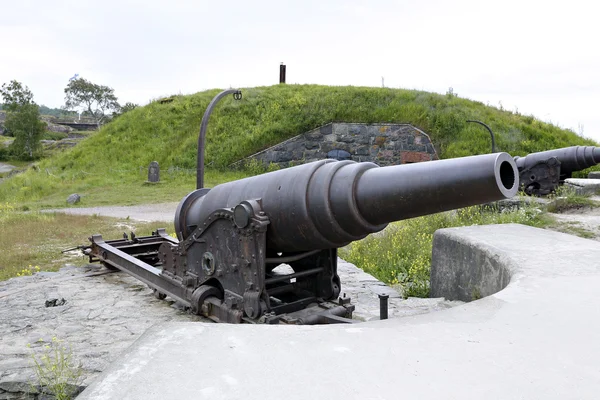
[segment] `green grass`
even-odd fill
[[[552,220],[533,205],[529,205],[517,210],[498,212],[497,210],[475,206],[461,209],[452,212],[440,213],[401,221],[390,224],[382,233],[372,235],[360,241],[354,242],[344,248],[340,249],[340,257],[350,262],[384,282],[393,285],[401,285],[404,296],[428,297],[433,234],[436,230],[451,227],[492,224],[517,223],[540,227],[551,225]]]
[[[5,192],[10,194],[10,202],[31,210],[66,207],[66,199],[70,194],[77,193],[81,195],[81,202],[71,207],[86,207],[108,205],[127,205],[172,202],[178,202],[186,195],[195,189],[196,181],[195,171],[161,171],[161,183],[154,185],[147,185],[147,170],[138,168],[133,174],[126,170],[112,169],[105,171],[73,171],[55,175],[48,170],[37,169],[10,179],[0,185]],[[219,183],[240,179],[249,176],[247,171],[225,171],[207,170],[205,176],[206,186],[212,187]]]
[[[275,85],[277,86],[242,89],[244,98],[239,102],[228,97],[217,106],[211,118],[207,136],[206,163],[214,169],[223,169],[235,161],[296,135],[333,121],[410,123],[429,133],[442,158],[488,153],[490,148],[489,134],[478,125],[466,123],[467,118],[485,121],[495,131],[498,149],[516,155],[573,145],[595,145],[592,141],[579,137],[574,133],[523,115],[486,106],[482,103],[456,97],[411,90],[358,87],[334,87],[311,85]],[[187,96],[172,96],[173,102],[162,104],[157,101],[129,112],[111,122],[73,148],[39,162],[39,169],[12,178],[0,185],[0,201],[36,204],[49,196],[79,192],[85,197],[102,187],[105,198],[120,199],[130,186],[139,182],[139,168],[145,169],[151,161],[157,160],[164,171],[172,166],[195,170],[199,124],[206,107],[219,90],[210,90]],[[131,202],[146,202],[145,198],[130,198]],[[165,185],[160,190],[172,190],[171,186]]]
[[[29,275],[40,270],[49,271],[56,271],[66,263],[84,264],[88,259],[78,253],[61,254],[61,250],[88,243],[87,238],[96,233],[100,233],[106,238],[116,238],[121,237],[123,233],[133,231],[138,235],[149,235],[151,231],[161,227],[167,228],[168,232],[174,232],[173,225],[162,222],[148,223],[122,219],[93,216],[79,216],[56,213],[24,212],[19,211],[16,206],[8,204],[0,204],[0,250],[0,281],[16,276]]]
[[[41,139],[46,140],[60,140],[64,139],[68,137],[68,134],[62,132],[58,132],[46,131]]]
[[[551,229],[561,232],[577,236],[584,238],[591,239],[595,238],[597,236],[595,233],[588,230],[578,225],[581,223],[574,221],[567,223],[558,223],[551,225]]]
[[[555,193],[553,193],[549,198],[553,201],[546,207],[546,211],[553,213],[559,213],[574,209],[591,208],[599,207],[600,203],[591,199],[590,198],[590,194],[584,195],[578,194],[574,188],[566,186],[560,186]]]

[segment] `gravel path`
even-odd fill
[[[129,217],[130,219],[149,222],[147,221],[174,222],[174,217],[178,202],[169,203],[127,206],[106,206],[86,208],[70,208],[52,209],[44,210],[44,212],[57,212],[76,215],[95,215],[111,217],[125,218]]]
[[[600,241],[600,207],[591,208],[586,206],[579,209],[573,209],[560,213],[552,213],[551,215],[559,222],[563,223],[567,230],[562,229],[563,232],[570,233],[575,233],[569,231],[569,228],[582,230],[590,233],[586,237],[590,239]],[[600,196],[591,196],[589,199],[600,203]]]

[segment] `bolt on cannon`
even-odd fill
[[[349,298],[341,297],[342,283],[337,273],[337,249],[385,228],[390,222],[513,197],[519,188],[517,167],[511,156],[504,152],[485,155],[384,167],[366,162],[323,160],[222,184],[210,189],[200,187],[186,196],[180,203],[175,214],[176,239],[166,235],[164,229],[156,231],[152,236],[105,241],[98,234],[91,237],[91,245],[83,249],[92,261],[99,261],[110,268],[117,268],[141,280],[153,288],[158,299],[169,296],[189,307],[191,311],[218,322],[284,324],[317,324],[350,322],[354,308]],[[281,271],[280,265],[288,265],[287,271]],[[198,152],[203,149],[202,133]]]

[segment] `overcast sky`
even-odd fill
[[[421,0],[357,0],[255,1],[110,0],[94,1],[0,0],[0,84],[15,79],[29,86],[37,103],[57,108],[63,104],[65,86],[74,74],[114,88],[120,102],[144,104],[155,98],[178,93],[187,94],[211,88],[247,87],[277,84],[280,61],[287,64],[287,83],[312,83],[334,85],[381,86],[383,76],[386,87],[416,89],[445,93],[450,86],[460,96],[529,114],[600,141],[600,45],[600,7],[592,1],[463,0],[459,1]]]

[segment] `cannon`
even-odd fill
[[[557,149],[530,154],[524,157],[516,157],[514,158],[519,171],[521,186],[525,193],[532,195],[546,195],[556,190],[560,182],[571,177],[573,172],[579,171],[597,165],[600,161],[600,148],[592,146],[574,146],[570,147]]]
[[[177,240],[160,229],[145,237],[126,236],[120,239],[104,241],[100,234],[89,237],[91,244],[82,249],[92,262],[99,261],[109,268],[122,270],[149,285],[157,298],[171,297],[195,313],[219,322],[235,323],[302,324],[351,323],[354,307],[349,297],[341,296],[342,286],[337,271],[337,249],[385,228],[390,222],[513,197],[519,188],[517,166],[510,155],[501,153],[404,165],[381,167],[369,162],[339,161],[327,159],[219,185],[211,189],[204,188],[204,137],[211,110],[222,96],[233,93],[235,99],[241,99],[241,91],[230,89],[219,93],[209,105],[202,119],[198,145],[197,188],[180,201],[174,217]]]
[[[175,215],[176,239],[159,230],[150,236],[127,238],[105,242],[100,235],[91,236],[91,244],[85,251],[92,261],[100,261],[109,267],[121,269],[153,287],[158,298],[169,296],[189,307],[193,312],[220,322],[236,322],[304,324],[348,322],[354,308],[349,298],[340,297],[341,284],[337,271],[337,249],[381,230],[390,222],[493,201],[514,196],[518,189],[518,174],[515,162],[506,152],[485,155],[384,167],[367,162],[323,160],[193,191],[180,202]]]

